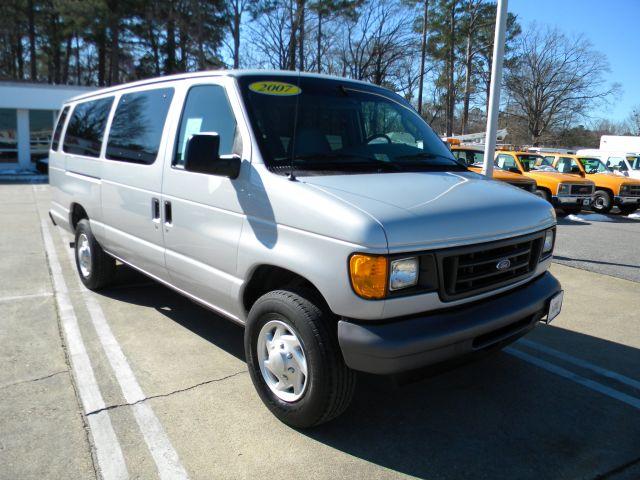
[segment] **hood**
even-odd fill
[[[592,182],[579,175],[567,173],[553,172],[536,170],[531,170],[525,174],[533,178],[539,176],[542,178],[548,178],[553,179],[559,182],[567,182],[577,184],[591,184]]]
[[[301,182],[339,198],[374,217],[382,226],[386,235],[390,251],[397,250],[439,248],[490,241],[528,233],[548,227],[555,223],[554,211],[547,202],[530,193],[504,183],[494,182],[472,172],[420,172],[408,173],[320,176],[298,178]]]
[[[494,167],[493,174],[493,180],[502,180],[514,183],[525,183],[530,184],[534,182],[533,180],[520,174],[500,169]],[[469,166],[468,169],[476,173],[480,174],[482,170],[482,167]]]

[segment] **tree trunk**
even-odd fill
[[[101,26],[97,37],[98,61],[98,86],[105,86],[106,82],[106,31]]]
[[[51,20],[52,24],[52,37],[50,47],[52,54],[53,69],[52,82],[56,84],[60,84],[61,80],[61,57],[60,40],[58,18],[57,14],[55,14]]]
[[[150,42],[152,53],[154,61],[154,68],[156,76],[160,76],[161,74],[160,56],[159,51],[158,44],[152,22],[149,22],[148,27],[149,42]]]
[[[299,35],[298,33],[299,41],[299,70],[304,72],[304,46],[305,24],[305,0],[298,0],[298,26]]]
[[[36,46],[35,23],[35,14],[33,0],[29,0],[28,5],[28,24],[29,42],[30,64],[30,77],[31,81],[37,81],[37,65]]]
[[[296,49],[297,41],[296,43],[297,24],[298,14],[297,7],[299,0],[296,0],[296,10],[294,13],[293,0],[290,0],[290,24],[291,28],[288,49],[288,70],[295,70],[296,66]]]
[[[467,39],[465,62],[465,80],[463,104],[463,110],[461,124],[461,130],[462,134],[466,134],[468,121],[471,87],[471,79],[473,62],[472,47],[472,36],[471,32],[468,32]]]
[[[421,50],[420,71],[418,89],[418,113],[422,115],[423,103],[423,96],[424,80],[427,46],[427,38],[428,16],[428,8],[429,0],[424,0],[424,6],[422,28]]]
[[[79,38],[77,34],[77,32],[74,33],[75,37],[75,41],[76,45],[75,50],[76,74],[76,84],[79,85],[81,84],[81,74],[80,55],[80,51]]]
[[[450,29],[449,33],[450,39],[448,62],[448,87],[447,98],[446,133],[447,137],[453,135],[453,121],[455,102],[455,96],[454,91],[455,85],[454,81],[455,61],[455,22],[456,24],[455,12],[456,2],[454,1],[451,6],[449,23]]]
[[[66,42],[65,57],[63,69],[62,79],[62,83],[68,84],[69,76],[69,71],[70,61],[72,53],[72,37],[73,36],[69,35]]]
[[[240,65],[239,59],[240,57],[240,39],[241,13],[238,4],[237,0],[234,4],[233,27],[233,68],[238,69]]]
[[[108,84],[113,85],[119,83],[119,32],[119,20],[118,3],[117,1],[113,1],[110,6],[110,24],[109,26],[111,34],[110,63]]]
[[[17,33],[15,42],[16,46],[16,50],[15,50],[17,62],[17,76],[19,80],[24,80],[24,67],[23,48],[21,35]]]
[[[175,56],[175,22],[173,16],[173,3],[169,1],[169,16],[167,20],[166,62],[165,65],[165,73],[169,74],[174,73],[176,65]]]
[[[322,51],[321,53],[322,45],[322,26],[323,14],[321,9],[319,9],[318,14],[318,22],[317,45],[316,60],[317,64],[316,67],[317,73],[321,73],[322,68],[321,63],[321,59]]]

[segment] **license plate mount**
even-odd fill
[[[560,292],[553,296],[549,302],[549,305],[547,315],[544,321],[547,325],[552,321],[560,314],[562,307],[564,291],[560,291]]]

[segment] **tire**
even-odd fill
[[[581,212],[582,208],[579,206],[575,207],[562,207],[562,210],[565,215],[578,214]]]
[[[76,226],[75,239],[75,260],[78,273],[83,284],[90,290],[98,290],[109,284],[113,279],[115,275],[115,259],[107,254],[102,248],[92,234],[89,221],[86,219],[81,219]]]
[[[334,318],[322,306],[322,300],[316,300],[311,290],[274,290],[259,298],[250,310],[245,330],[244,340],[247,363],[252,381],[262,401],[277,418],[291,427],[308,428],[330,421],[344,412],[351,402],[355,388],[356,374],[345,365],[338,343]],[[285,391],[277,389],[275,385],[301,384],[304,377],[304,385],[296,391],[293,386]],[[302,363],[303,358],[307,375],[299,375],[305,368],[298,368]],[[290,347],[295,344],[295,336],[301,351]],[[284,338],[288,338],[286,346],[276,338]],[[282,327],[281,336],[276,331]],[[273,364],[268,369],[265,362]],[[292,372],[288,379],[285,372]],[[278,347],[285,350],[280,354]]]
[[[551,203],[551,197],[548,191],[541,189],[536,189],[535,193],[536,195],[550,203]]]
[[[611,195],[607,191],[601,190],[596,190],[593,196],[591,203],[591,209],[596,212],[605,214],[610,212],[613,206],[613,199]]]
[[[625,216],[629,215],[633,213],[638,209],[638,205],[634,205],[630,206],[620,206],[619,208],[620,210],[620,214]]]

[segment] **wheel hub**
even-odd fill
[[[266,384],[277,397],[288,402],[293,402],[301,398],[305,391],[308,381],[306,356],[302,345],[297,334],[293,328],[279,320],[273,320],[266,323],[259,332],[257,343],[257,353],[261,374]]]
[[[78,261],[81,274],[86,278],[91,275],[91,251],[89,242],[88,238],[85,234],[81,234],[78,239],[78,244],[77,251]]]

